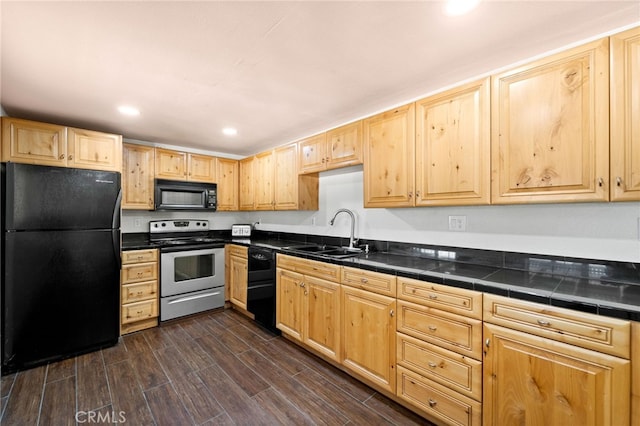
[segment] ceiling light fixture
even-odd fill
[[[459,16],[467,13],[474,9],[478,4],[480,0],[447,0],[443,8],[445,14],[449,16]]]
[[[237,129],[229,127],[227,127],[222,129],[222,133],[228,136],[234,136],[238,134]]]
[[[124,115],[131,116],[136,116],[140,115],[140,110],[132,106],[122,105],[117,108],[120,113]]]

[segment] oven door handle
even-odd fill
[[[195,295],[176,298],[169,301],[168,304],[171,304],[183,302],[194,300],[206,297],[213,296],[221,294],[220,290],[215,292],[212,292]]]

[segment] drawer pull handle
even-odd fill
[[[551,325],[549,321],[543,320],[538,318],[537,323],[541,326],[547,327]]]
[[[395,314],[395,313],[393,309],[391,310],[390,311],[390,315],[392,318]]]
[[[300,287],[304,288],[305,287],[305,283],[303,282],[301,282],[300,285]]]
[[[429,325],[428,328],[430,331],[435,332],[437,329],[437,327],[432,325]]]
[[[364,278],[361,278],[361,282],[364,284],[368,283],[368,279]]]
[[[437,366],[438,365],[432,362],[428,362],[428,366],[433,369],[435,369]]]
[[[437,401],[433,400],[434,399],[429,398],[428,402],[430,407],[432,407],[432,408],[436,406],[437,405]]]
[[[429,294],[429,299],[436,299],[439,297],[435,294]]]
[[[488,337],[485,341],[485,345],[488,349],[490,345],[490,340]]]

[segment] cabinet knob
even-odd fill
[[[600,187],[604,186],[604,180],[601,176],[599,179],[598,177],[598,184]]]
[[[59,158],[59,159],[63,160],[65,157],[64,153],[63,155],[62,153]]]
[[[361,278],[361,283],[366,284],[368,283],[368,279],[364,278]]]
[[[488,348],[490,345],[490,340],[488,337],[485,341],[485,346]]]
[[[390,311],[390,315],[392,318],[395,314],[395,313],[393,309],[391,310]]]
[[[430,331],[435,332],[437,329],[437,327],[432,325],[429,325],[428,328]]]
[[[437,364],[432,362],[428,362],[428,366],[433,369],[435,369],[437,366]]]
[[[622,187],[622,181],[621,177],[616,177],[616,185],[620,187],[621,185]]]
[[[430,407],[435,407],[437,405],[437,401],[433,400],[434,399],[429,398],[428,402]]]
[[[71,160],[73,160],[73,155],[69,155],[68,159]]]
[[[416,198],[419,198],[420,196],[420,191],[416,191]]]
[[[302,282],[298,285],[303,288],[305,287],[305,283],[303,282]]]
[[[429,294],[429,299],[434,299],[434,300],[438,298],[439,297],[435,294]]]
[[[411,199],[413,197],[413,193],[411,190],[408,194],[408,198]]]
[[[543,320],[538,318],[537,323],[541,326],[547,327],[551,325],[549,321]]]

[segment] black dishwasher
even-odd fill
[[[280,331],[276,327],[276,320],[275,316],[276,304],[276,265],[275,252],[270,249],[250,246],[248,252],[248,279],[247,302],[247,310],[253,314],[257,323],[272,332],[279,335]]]

